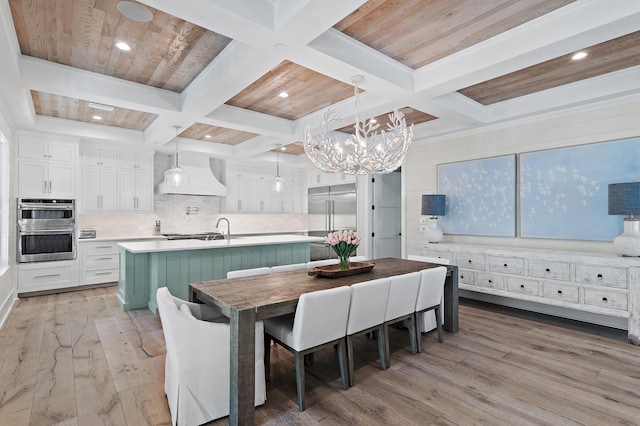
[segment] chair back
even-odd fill
[[[227,279],[236,278],[248,277],[262,275],[267,274],[271,274],[271,267],[259,267],[255,268],[246,269],[231,271],[227,272]]]
[[[295,314],[291,338],[291,347],[297,351],[301,351],[329,342],[339,339],[346,335],[346,325],[348,316],[351,293],[351,287],[343,286],[335,288],[302,294],[299,299]]]
[[[281,272],[285,272],[299,270],[303,270],[307,269],[307,264],[305,263],[298,263],[296,264],[292,264],[275,266],[271,267],[271,272],[274,273]]]
[[[439,264],[444,265],[448,265],[450,264],[450,260],[445,258],[429,257],[416,255],[407,255],[407,260],[419,261],[423,262]]]
[[[421,279],[420,271],[406,274],[394,276],[390,278],[389,294],[384,318],[385,322],[399,318],[414,312]]]
[[[361,262],[369,260],[365,257],[367,256],[353,256],[349,258],[350,261],[355,262]]]
[[[336,259],[327,259],[325,260],[311,261],[307,263],[307,268],[310,270],[317,266],[323,266],[327,265],[338,264],[340,260]]]
[[[420,272],[421,276],[420,285],[416,302],[415,312],[417,312],[440,304],[443,296],[444,285],[446,277],[447,268],[443,266],[421,270]]]
[[[349,335],[362,331],[383,323],[384,321],[390,282],[390,278],[382,278],[351,285],[352,292],[347,325],[347,335]]]

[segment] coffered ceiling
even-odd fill
[[[300,141],[307,124],[317,130],[325,108],[333,107],[343,120],[333,124],[336,130],[350,132],[356,110],[351,76],[364,75],[357,111],[382,123],[395,107],[404,111],[408,123],[414,125],[415,144],[435,136],[551,112],[640,96],[640,0],[624,0],[613,4],[608,0],[185,0],[144,0],[134,3],[145,7],[150,20],[142,22],[122,14],[118,0],[0,0],[0,56],[4,65],[0,71],[0,97],[17,128],[77,136],[84,140],[118,141],[148,145],[165,152],[173,151],[176,133],[173,126],[180,126],[181,148],[225,158],[272,158],[277,143],[287,147],[289,163],[304,162]],[[578,50],[589,54],[579,62],[570,58]],[[124,52],[114,45],[125,41],[132,49]],[[113,107],[111,111],[95,108],[95,104]]]

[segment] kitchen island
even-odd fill
[[[226,278],[227,272],[233,270],[308,262],[310,255],[309,243],[324,241],[324,238],[295,235],[271,235],[267,236],[235,237],[230,240],[213,240],[207,241],[195,240],[152,241],[119,243],[119,268],[118,301],[123,310],[148,308],[156,314],[157,308],[155,296],[159,287],[168,287],[171,294],[184,300],[188,300],[188,285],[192,283]]]

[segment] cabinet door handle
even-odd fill
[[[100,208],[100,195],[96,195],[97,200],[96,201],[96,207],[99,208]]]
[[[47,278],[58,277],[62,274],[45,274],[47,275],[42,275],[34,276],[34,278]]]
[[[264,201],[260,201],[260,209],[261,211],[264,210]]]
[[[52,192],[52,182],[53,181],[49,180],[49,194],[53,193]]]
[[[43,181],[43,193],[46,194],[47,192],[47,181],[45,181],[47,180]]]
[[[237,210],[240,210],[238,211],[242,210],[242,200],[239,199],[237,202],[238,208],[237,206]]]

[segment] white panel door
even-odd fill
[[[372,211],[373,215],[373,228],[374,232],[373,245],[374,258],[382,258],[386,257],[401,258],[401,176],[400,172],[394,172],[388,174],[376,175],[374,179],[373,189],[374,193],[373,198],[375,207]]]

